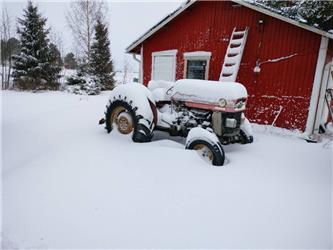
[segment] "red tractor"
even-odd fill
[[[222,145],[237,143],[245,144],[253,141],[251,126],[244,113],[246,107],[247,95],[246,89],[242,84],[234,82],[225,82],[185,79],[174,82],[158,81],[150,81],[147,88],[143,84],[133,83],[119,85],[111,92],[111,96],[108,104],[106,108],[105,117],[101,123],[105,122],[107,132],[110,133],[115,125],[121,134],[128,134],[132,133],[132,138],[134,142],[148,142],[152,140],[154,130],[166,131],[172,136],[179,136],[186,137],[186,149],[198,150],[201,156],[212,164],[221,167],[224,163],[225,157]]]

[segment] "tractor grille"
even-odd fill
[[[221,113],[222,123],[222,130],[223,136],[232,136],[239,133],[240,129],[241,119],[242,112],[239,112],[235,113]]]

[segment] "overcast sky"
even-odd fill
[[[106,1],[108,5],[109,9],[108,21],[110,25],[110,35],[112,56],[117,70],[121,70],[122,69],[125,56],[125,48],[146,31],[165,16],[174,10],[183,2],[174,0],[172,1]],[[61,1],[57,0],[49,1],[35,1],[33,3],[37,3],[40,12],[48,19],[47,26],[52,28],[54,34],[61,36],[64,46],[64,52],[74,51],[75,44],[74,44],[72,35],[67,25],[65,16],[70,6],[70,1]],[[18,0],[14,1],[8,0],[0,0],[2,6],[6,6],[12,22],[12,26],[16,26],[16,19],[22,15],[23,11],[27,4],[27,2],[23,0]],[[137,64],[132,58],[132,56],[126,55],[129,61],[135,70],[138,69]]]

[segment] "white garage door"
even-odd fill
[[[176,59],[176,55],[174,51],[164,51],[160,52],[154,52],[152,57],[153,61],[152,66],[152,79],[155,80],[159,80],[174,81],[175,79],[175,72],[176,64],[175,66]]]

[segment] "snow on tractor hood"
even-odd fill
[[[228,101],[234,101],[243,98],[247,98],[248,94],[246,88],[242,84],[235,82],[224,82],[204,80],[182,79],[184,80],[178,80],[174,86],[172,91],[171,98],[177,101],[183,101],[203,103],[214,104],[219,104],[222,98]]]

